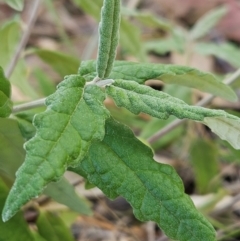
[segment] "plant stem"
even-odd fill
[[[43,99],[40,99],[30,102],[14,106],[13,109],[12,113],[16,113],[31,109],[38,107],[44,106],[46,98],[41,98]]]
[[[184,123],[187,119],[177,119],[157,132],[146,140],[151,144],[152,143],[153,143],[180,125]],[[240,77],[240,68],[235,72],[228,78],[227,78],[223,81],[226,85],[230,85]],[[195,105],[197,106],[204,106],[210,103],[215,97],[214,95],[210,95],[204,98]]]
[[[22,51],[26,46],[27,43],[33,27],[36,21],[38,15],[37,14],[40,4],[41,0],[35,0],[32,5],[31,10],[31,14],[25,28],[26,29],[18,46],[14,55],[6,70],[5,74],[7,78],[10,78],[11,74],[12,74],[17,63],[20,57]]]

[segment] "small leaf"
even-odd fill
[[[222,116],[218,116],[220,117],[208,117],[204,118],[203,123],[207,125],[210,129],[222,139],[227,141],[236,149],[240,149],[240,119],[234,116],[232,116],[229,118]]]
[[[62,77],[63,77],[70,74],[76,73],[80,63],[80,60],[75,57],[68,55],[64,53],[53,51],[40,49],[38,50],[34,50],[33,53],[37,54],[44,62],[48,64]]]
[[[19,209],[20,207],[32,198],[38,196],[46,185],[52,181],[57,181],[63,174],[68,166],[73,166],[80,162],[85,156],[92,141],[97,140],[101,140],[105,134],[105,120],[109,117],[109,113],[102,103],[105,98],[105,95],[100,88],[94,85],[89,85],[84,88],[85,80],[80,76],[76,75],[66,76],[63,82],[59,84],[56,92],[47,98],[46,103],[48,107],[46,111],[35,116],[34,124],[37,129],[36,136],[25,144],[25,148],[27,152],[25,161],[16,174],[16,180],[7,199],[3,213],[3,220],[6,221],[12,217]]]
[[[51,183],[50,183],[44,191],[44,193],[52,198],[59,203],[63,204],[67,206],[72,210],[85,215],[91,215],[92,213],[91,209],[87,200],[77,195],[73,186],[64,178],[63,178],[58,181],[59,182]]]
[[[108,77],[111,72],[113,64],[115,59],[116,53],[116,49],[118,44],[119,38],[120,15],[120,8],[121,0],[104,0],[102,9],[101,14],[101,21],[99,25],[99,35],[98,53],[96,71],[97,69],[97,75],[100,79]]]
[[[213,55],[229,63],[234,67],[239,68],[240,66],[239,58],[240,54],[240,48],[228,42],[219,44],[213,43],[198,43],[195,47],[195,51],[196,51],[201,54],[206,55]]]
[[[24,160],[25,155],[25,151],[23,148],[24,141],[20,132],[17,121],[10,119],[6,119],[0,118],[0,141],[1,145],[0,152],[0,175],[12,181],[13,181],[15,177],[15,173]]]
[[[18,240],[25,241],[32,241],[34,240],[26,222],[23,217],[23,213],[21,212],[20,212],[12,219],[9,222],[5,223],[0,219],[0,231],[1,235],[0,240],[3,241],[14,241]],[[8,189],[4,182],[3,182],[1,178],[0,179],[0,213],[1,211],[8,194]]]
[[[208,109],[201,107],[195,106],[191,106],[187,104],[183,101],[177,98],[175,98],[163,92],[159,92],[147,86],[140,85],[134,81],[116,80],[113,85],[107,87],[107,94],[113,98],[117,106],[124,107],[133,113],[138,114],[142,112],[161,119],[167,119],[171,115],[173,115],[180,119],[186,118],[202,122],[208,126],[217,134],[224,140],[226,140],[232,144],[235,148],[240,149],[240,140],[239,142],[240,131],[239,127],[240,119],[221,110],[214,110]]]
[[[24,0],[5,0],[5,1],[9,6],[18,11],[22,11],[24,6]]]
[[[54,241],[64,240],[65,241],[74,241],[74,239],[70,231],[58,215],[50,212],[41,212],[39,218],[38,216],[37,224],[38,230],[40,235],[47,240]]]
[[[106,134],[102,142],[95,142],[91,145],[88,155],[79,166],[87,173],[88,180],[100,188],[111,199],[122,196],[132,205],[135,215],[139,220],[144,221],[152,220],[156,222],[166,234],[166,235],[175,240],[186,241],[200,241],[204,240],[215,241],[215,233],[213,228],[201,214],[195,208],[191,200],[184,192],[182,181],[171,166],[155,162],[152,157],[152,151],[137,139],[129,128],[111,119],[106,120]]]
[[[195,40],[204,36],[218,23],[223,16],[225,16],[228,11],[228,10],[225,6],[221,6],[210,11],[200,18],[191,30],[190,33],[190,38],[194,40]]]
[[[212,110],[201,107],[191,106],[187,104],[181,100],[173,97],[163,92],[154,90],[151,87],[140,85],[134,81],[116,80],[113,85],[107,87],[107,94],[113,98],[117,106],[126,108],[134,114],[138,114],[142,112],[161,119],[167,119],[170,115],[174,115],[180,119],[186,118],[191,119],[197,121],[203,121],[204,117],[223,116],[227,116],[226,112],[219,110]]]
[[[162,81],[167,84],[176,84],[198,89],[202,91],[207,92],[220,97],[233,101],[237,100],[237,97],[235,93],[230,87],[219,81],[211,74],[199,71],[193,68],[183,66],[146,63],[138,63],[123,61],[115,61],[113,69],[111,74],[108,78],[115,79],[122,79],[135,81],[141,84],[150,79],[158,79]],[[96,62],[91,60],[89,61],[83,61],[79,69],[79,73],[83,76],[88,80],[92,80],[96,74],[95,70]]]

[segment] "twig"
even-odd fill
[[[27,43],[33,27],[37,18],[37,12],[40,5],[41,0],[35,0],[32,5],[34,5],[30,8],[31,10],[31,14],[28,21],[26,25],[26,29],[24,33],[23,34],[21,41],[20,41],[15,53],[8,66],[5,73],[6,77],[9,78],[13,72],[16,65],[20,57],[22,51],[25,47]]]
[[[146,140],[151,144],[152,143],[153,143],[177,127],[182,124],[187,120],[185,119],[178,120],[180,119],[174,121],[162,129],[157,132]],[[234,73],[228,78],[227,78],[223,81],[226,85],[230,85],[240,77],[240,69],[239,69]],[[204,98],[195,105],[197,106],[204,106],[210,103],[215,97],[214,95],[210,95]]]
[[[30,102],[14,106],[13,109],[12,113],[16,113],[31,109],[42,106],[46,103],[45,102],[46,98],[41,98],[43,99],[40,99]]]

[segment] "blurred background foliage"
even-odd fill
[[[15,105],[43,98],[54,92],[57,85],[65,75],[77,73],[81,61],[96,58],[98,37],[98,23],[103,0],[41,0],[0,0],[0,65],[4,70],[12,85],[12,99]],[[185,65],[213,73],[221,81],[240,67],[240,3],[236,0],[193,1],[189,0],[123,0],[120,44],[118,50],[117,59],[130,61]],[[159,139],[151,141],[153,135],[174,121],[174,116],[164,121],[142,114],[136,116],[124,109],[116,107],[112,99],[106,99],[105,104],[115,118],[131,127],[141,141],[151,146],[154,151],[156,160],[174,166],[183,180],[186,192],[191,196],[195,204],[209,219],[217,230],[217,240],[240,240],[240,151],[235,150],[227,143],[219,139],[203,125],[189,121],[167,132]],[[151,241],[168,240],[154,223],[142,224],[133,218],[131,208],[122,198],[112,201],[107,200],[101,191],[85,182],[83,178],[68,172],[60,182],[50,184],[45,190],[44,194],[25,206],[22,211],[7,223],[0,222],[1,241],[11,241],[22,240],[26,241],[119,240],[146,240]],[[22,145],[35,134],[35,130],[31,123],[35,114],[44,110],[43,106],[34,109],[13,114],[8,119],[0,118],[0,210],[3,206],[8,192],[14,180],[15,172],[24,160],[25,152]],[[158,81],[151,80],[146,83],[153,88],[170,94],[194,105],[208,94],[193,89],[174,85],[165,85]],[[239,102],[229,102],[216,97],[208,107],[223,109],[238,116],[240,106]],[[11,71],[11,64],[26,33],[30,35],[20,50],[20,54]],[[232,86],[238,96],[239,95],[240,77]],[[30,18],[34,15],[35,19]]]

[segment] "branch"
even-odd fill
[[[179,119],[177,120],[176,120],[171,123],[163,128],[147,139],[147,140],[150,144],[153,143],[180,125],[186,121],[188,119]],[[227,85],[229,85],[236,81],[240,76],[240,68],[228,78],[226,78],[223,82]],[[197,106],[205,106],[211,102],[215,97],[216,96],[210,95],[204,98],[195,105]]]
[[[24,33],[23,34],[21,41],[20,41],[15,53],[8,66],[5,74],[7,78],[9,78],[13,72],[16,65],[20,57],[22,51],[26,46],[27,43],[33,27],[36,21],[37,17],[37,12],[40,5],[41,0],[35,0],[33,3],[31,9],[30,7],[31,14],[29,19],[26,25],[26,29]]]

